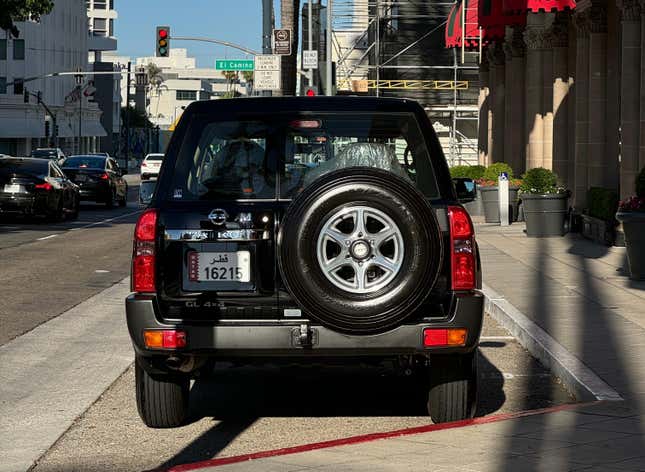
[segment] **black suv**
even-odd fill
[[[464,419],[474,415],[477,391],[477,348],[483,317],[480,262],[472,222],[461,204],[435,133],[422,108],[415,101],[361,97],[250,98],[195,102],[186,109],[169,145],[152,201],[135,226],[131,295],[126,300],[127,323],[135,351],[137,405],[143,421],[150,427],[175,427],[186,420],[190,379],[212,368],[214,361],[307,363],[338,359],[394,360],[408,372],[414,372],[426,393],[423,403],[435,423]]]

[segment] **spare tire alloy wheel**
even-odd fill
[[[394,221],[382,211],[368,206],[348,206],[338,211],[325,222],[319,234],[317,244],[317,255],[320,268],[329,281],[339,288],[355,294],[373,293],[384,287],[394,279],[401,269],[404,256],[404,248],[403,237],[400,230]],[[350,224],[352,228],[351,233],[347,234],[340,229]],[[375,227],[375,233],[368,230]]]
[[[425,197],[409,182],[386,171],[364,167],[354,167],[328,173],[310,184],[290,205],[282,222],[278,239],[279,265],[283,281],[292,296],[309,316],[332,329],[353,334],[366,334],[386,331],[400,324],[422,304],[436,282],[442,263],[442,238],[434,212]]]

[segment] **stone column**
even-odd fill
[[[620,89],[621,101],[621,109],[620,113],[621,131],[620,184],[620,196],[625,197],[634,193],[634,180],[639,168],[639,142],[641,81],[641,7],[638,0],[617,0],[617,5],[621,10],[621,35],[622,39],[621,50],[621,85]]]
[[[526,120],[525,124],[528,141],[526,156],[526,169],[543,166],[544,161],[544,119],[545,113],[544,104],[544,61],[545,51],[548,46],[547,41],[550,14],[544,13],[528,13],[527,18],[527,24],[524,36],[527,49],[526,58]]]
[[[609,176],[607,168],[611,160],[607,153],[606,145],[607,85],[607,17],[606,6],[595,3],[588,9],[590,18],[589,25],[590,29],[589,42],[589,91],[588,112],[589,116],[587,185],[605,187],[609,185]]]
[[[524,28],[518,27],[507,27],[504,48],[506,59],[506,81],[505,122],[504,159],[513,169],[517,177],[524,172],[526,163],[525,158],[526,147],[525,132],[525,54],[525,47],[522,36]]]
[[[574,21],[577,33],[576,44],[575,97],[575,139],[574,196],[575,206],[582,210],[585,206],[587,187],[587,177],[589,117],[589,107],[588,103],[589,89],[589,47],[590,21],[588,12],[574,14]]]
[[[495,42],[494,45],[488,48],[488,56],[490,72],[490,83],[492,100],[491,107],[493,112],[492,131],[492,146],[490,150],[490,156],[491,162],[500,162],[504,160],[504,150],[505,102],[506,89],[505,86],[505,57],[501,43]]]
[[[552,30],[553,62],[553,95],[552,99],[553,119],[553,140],[552,169],[559,177],[561,182],[566,185],[568,181],[569,147],[569,111],[568,100],[572,99],[569,94],[570,82],[570,77],[568,63],[568,13],[559,14]]]
[[[478,163],[485,166],[489,165],[489,104],[489,66],[484,54],[479,69],[480,86],[478,100],[479,115],[478,132]]]
[[[553,106],[554,94],[554,71],[553,28],[545,29],[543,48],[541,52],[542,56],[542,84],[543,90],[542,95],[543,133],[543,153],[541,166],[552,170],[553,162],[553,136],[554,110]]]

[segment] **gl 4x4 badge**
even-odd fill
[[[211,222],[212,223],[216,225],[222,225],[226,222],[228,218],[228,214],[225,210],[221,209],[213,209],[208,216],[208,218]]]

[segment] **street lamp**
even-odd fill
[[[83,99],[82,87],[84,80],[84,76],[80,67],[75,71],[78,72],[74,75],[75,79],[75,82],[78,87],[79,95],[79,138],[78,153],[81,154],[82,152],[82,97]]]

